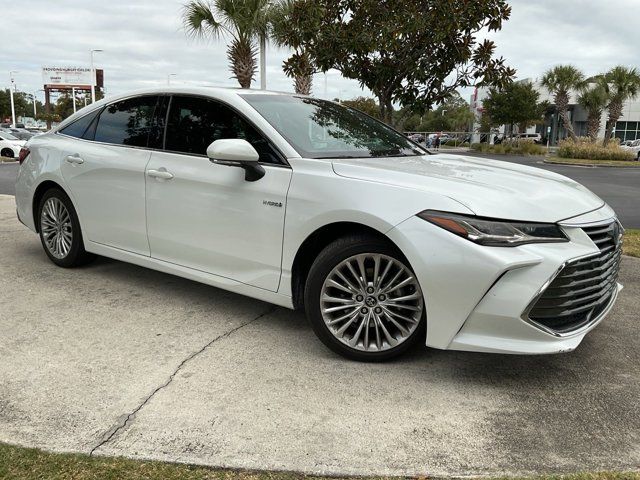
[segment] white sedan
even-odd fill
[[[612,209],[583,186],[559,174],[509,163],[454,155],[432,155],[391,128],[359,112],[328,101],[293,95],[245,90],[169,87],[140,91],[98,102],[78,112],[51,132],[31,139],[23,153],[16,186],[18,219],[39,235],[46,255],[61,268],[85,264],[97,254],[177,275],[286,307],[305,309],[315,333],[329,348],[349,358],[367,361],[385,360],[401,353],[418,341],[439,349],[536,354],[572,351],[607,314],[617,299],[622,229]]]
[[[623,149],[633,152],[636,158],[636,160],[640,160],[640,139],[632,141],[631,142],[621,147]]]
[[[0,131],[0,156],[7,158],[18,158],[21,148],[25,145],[26,141],[19,139],[10,133],[2,131]]]

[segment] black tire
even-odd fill
[[[364,351],[348,346],[337,338],[329,329],[323,318],[321,300],[323,284],[334,268],[346,259],[361,254],[381,254],[394,259],[402,264],[412,274],[414,274],[406,258],[389,242],[371,235],[360,235],[346,236],[336,240],[323,249],[311,266],[305,287],[304,297],[306,314],[316,335],[328,348],[345,357],[353,360],[367,362],[380,362],[394,358],[408,350],[416,341],[424,340],[425,336],[426,315],[424,310],[414,331],[400,344],[382,351]],[[425,303],[421,298],[422,306]]]
[[[52,262],[57,265],[64,268],[70,268],[84,265],[95,259],[95,255],[85,251],[82,236],[82,232],[76,211],[70,199],[66,193],[60,189],[53,188],[46,191],[40,200],[38,207],[37,216],[39,234],[44,251]],[[72,235],[71,246],[65,256],[61,258],[57,257],[52,253],[47,245],[43,232],[43,218],[42,211],[47,201],[53,198],[58,199],[68,211],[70,219]]]
[[[14,158],[14,151],[8,148],[4,148],[0,153],[0,156],[7,158]]]

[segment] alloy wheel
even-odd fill
[[[68,210],[62,201],[55,197],[51,197],[44,203],[41,214],[41,228],[44,242],[48,250],[55,258],[62,259],[68,255],[72,246],[73,236],[71,216]]]
[[[327,327],[334,337],[351,348],[367,352],[380,352],[394,348],[406,341],[419,326],[423,313],[423,296],[417,280],[413,272],[397,259],[383,254],[368,253],[351,256],[334,267],[324,281],[321,291],[320,305],[322,317]]]

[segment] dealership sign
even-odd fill
[[[45,86],[50,88],[63,87],[79,87],[90,88],[92,81],[91,68],[61,67],[43,67],[42,71],[43,77],[43,82]]]

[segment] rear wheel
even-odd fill
[[[352,359],[362,361],[383,361],[401,354],[423,336],[425,320],[423,295],[418,282],[406,259],[394,248],[382,239],[369,236],[353,236],[336,240],[322,251],[311,267],[305,289],[305,305],[308,317],[315,332],[322,342],[335,352]]]
[[[14,151],[8,148],[5,148],[0,151],[0,156],[7,158],[14,158]]]
[[[94,255],[85,251],[80,226],[76,212],[71,201],[64,191],[58,189],[50,189],[44,194],[39,203],[38,215],[40,238],[46,254],[56,265],[67,268],[83,265],[94,259]]]

